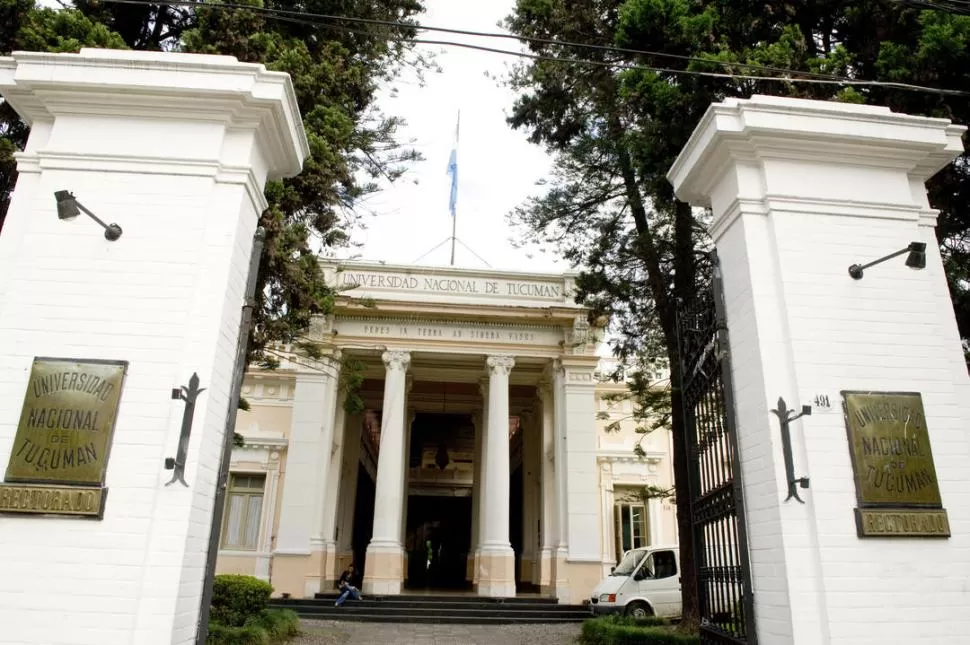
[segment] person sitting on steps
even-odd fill
[[[361,600],[362,597],[358,589],[353,585],[355,572],[356,572],[354,564],[351,563],[341,576],[338,583],[338,588],[341,593],[335,602],[335,606],[341,606],[349,596],[354,600]]]

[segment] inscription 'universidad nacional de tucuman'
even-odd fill
[[[949,529],[946,512],[943,508],[922,399],[919,393],[846,392],[842,394],[859,507],[856,512],[858,533],[862,537],[917,536],[949,536]]]
[[[395,273],[349,271],[341,274],[339,281],[340,286],[407,292],[418,292],[478,296],[488,296],[512,298],[527,298],[553,300],[563,300],[565,296],[563,282],[527,280],[497,279],[469,276],[450,276],[414,275]]]
[[[111,441],[127,363],[119,361],[89,361],[37,358],[33,363],[16,435],[12,447],[5,477],[6,482],[50,484],[103,485]]]

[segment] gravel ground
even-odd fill
[[[518,645],[574,645],[580,632],[580,624],[503,625],[499,626],[465,625],[383,624],[333,621],[301,620],[302,635],[293,641],[293,645]]]

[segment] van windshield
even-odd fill
[[[619,564],[614,570],[612,575],[617,576],[630,576],[645,556],[647,551],[641,550],[633,550],[626,553]]]

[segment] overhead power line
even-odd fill
[[[970,91],[956,90],[887,81],[864,80],[792,69],[745,63],[713,60],[706,58],[614,47],[605,45],[516,36],[517,35],[428,26],[412,23],[272,9],[227,3],[199,2],[191,0],[173,0],[163,3],[144,0],[98,0],[110,4],[153,5],[165,4],[177,6],[205,7],[210,9],[249,11],[276,20],[318,27],[327,27],[367,36],[367,32],[334,22],[346,22],[483,37],[606,51],[615,53],[668,58],[721,66],[727,68],[740,68],[778,72],[782,77],[742,73],[705,71],[570,57],[551,56],[496,48],[455,41],[400,37],[387,37],[392,41],[463,48],[496,54],[554,63],[573,64],[627,70],[636,70],[675,75],[742,80],[831,85],[847,87],[874,87],[928,93],[949,96],[970,96]]]
[[[963,0],[892,0],[894,3],[914,8],[939,11],[956,15],[970,16],[970,3]]]
[[[191,0],[174,0],[163,4],[182,6],[205,6],[211,8],[252,11],[279,17],[289,17],[312,21],[306,24],[320,25],[319,21],[345,22],[440,33],[526,42],[532,44],[541,44],[621,54],[630,54],[719,65],[785,73],[796,73],[812,77],[838,79],[835,75],[751,63],[718,61],[701,57],[591,43],[585,43],[527,36],[519,36],[508,33],[479,31],[397,21],[393,21],[259,7],[229,3],[220,3]],[[107,3],[128,4],[157,5],[162,3],[145,0],[100,0]],[[326,25],[340,29],[341,25]],[[403,38],[399,40],[411,40]]]

